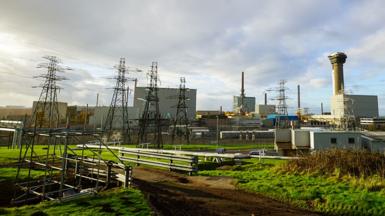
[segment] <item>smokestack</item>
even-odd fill
[[[323,109],[323,103],[321,101],[321,114],[322,116],[324,112]]]
[[[344,92],[344,84],[343,69],[343,65],[346,61],[346,59],[347,57],[345,53],[341,52],[335,52],[328,56],[329,59],[332,65],[333,73],[333,94],[336,95],[343,94]]]
[[[264,98],[264,104],[267,105],[267,93],[265,91]]]
[[[242,72],[241,85],[241,97],[245,97],[244,84],[244,72]]]
[[[300,101],[300,85],[297,85],[297,94],[298,108],[299,110],[301,108]]]

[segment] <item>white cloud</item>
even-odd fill
[[[243,1],[227,0],[205,1],[187,1],[181,2],[172,0],[160,1],[114,1],[110,2],[98,1],[30,1],[15,0],[2,3],[0,10],[0,88],[4,92],[14,92],[23,96],[10,100],[4,94],[0,94],[0,104],[16,103],[30,105],[30,98],[37,97],[36,91],[29,90],[29,84],[20,87],[18,78],[26,80],[20,76],[31,76],[41,72],[34,69],[42,55],[56,55],[62,58],[64,63],[75,68],[73,72],[66,74],[71,81],[65,81],[61,97],[71,103],[94,104],[96,91],[100,93],[104,104],[109,104],[110,92],[106,88],[112,85],[106,78],[114,75],[113,65],[117,63],[120,57],[125,57],[128,65],[146,70],[153,60],[159,61],[159,73],[163,86],[177,87],[180,76],[185,76],[189,87],[198,89],[198,108],[217,108],[220,104],[230,109],[233,95],[239,94],[241,70],[246,72],[246,95],[260,97],[264,90],[275,85],[281,79],[288,79],[293,86],[300,84],[318,95],[330,92],[331,70],[326,54],[335,51],[346,50],[348,55],[347,70],[347,80],[352,86],[364,74],[372,74],[368,79],[379,77],[385,63],[383,44],[385,36],[385,29],[383,9],[385,5],[382,1],[335,1],[330,8],[330,2],[301,0],[289,1]],[[137,75],[141,78],[140,84],[146,84],[145,73]],[[313,101],[310,93],[302,101]],[[15,74],[11,79],[7,74]]]

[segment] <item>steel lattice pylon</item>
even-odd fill
[[[186,97],[186,93],[188,90],[185,85],[186,82],[184,77],[180,77],[180,82],[177,109],[173,124],[172,133],[172,142],[173,144],[175,140],[175,136],[177,136],[181,138],[184,138],[187,143],[191,142],[190,141],[189,120],[187,115],[187,111],[188,107],[186,103],[186,101],[189,99]]]
[[[107,133],[107,138],[110,139],[114,129],[119,129],[121,132],[122,141],[125,143],[131,143],[131,137],[128,112],[128,104],[129,86],[127,85],[127,81],[134,80],[127,77],[129,71],[125,64],[125,58],[120,58],[120,63],[116,68],[118,72],[117,76],[113,78],[116,82],[111,102],[105,123],[103,129],[104,132]],[[114,126],[114,123],[118,123],[121,125]]]
[[[145,103],[144,109],[141,117],[139,120],[139,125],[138,144],[147,143],[149,134],[152,133],[153,135],[152,144],[155,144],[155,148],[163,148],[162,133],[162,120],[159,109],[158,84],[159,80],[158,73],[158,66],[157,62],[152,62],[151,70],[148,72],[149,82],[147,89],[147,96],[143,99]]]
[[[54,56],[45,56],[44,58],[48,60],[48,62],[39,64],[38,68],[47,68],[47,73],[34,77],[45,79],[39,87],[43,88],[40,94],[39,99],[34,105],[32,116],[26,126],[29,130],[23,129],[25,146],[20,148],[19,162],[15,181],[20,182],[20,171],[23,167],[27,167],[28,171],[27,180],[31,180],[31,171],[36,163],[44,166],[44,173],[43,180],[39,187],[41,188],[42,200],[46,195],[46,188],[50,185],[53,178],[53,167],[48,165],[50,163],[54,164],[61,161],[55,160],[57,152],[62,153],[62,149],[57,147],[57,137],[50,135],[60,128],[61,118],[59,112],[57,96],[60,88],[57,84],[57,82],[66,79],[56,73],[71,69],[60,66],[60,60]],[[34,149],[35,148],[35,144],[40,142],[38,134],[40,133],[44,133],[47,143],[45,155],[37,155]],[[29,181],[23,185],[23,187],[25,194],[19,197],[14,197],[23,199],[23,197],[27,195],[36,188],[36,184],[34,187]],[[62,189],[64,182],[64,173],[62,173],[62,180],[60,184]]]

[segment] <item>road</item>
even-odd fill
[[[229,177],[217,177],[187,176],[171,172],[141,167],[138,167],[133,170],[134,184],[138,186],[148,199],[151,206],[154,210],[156,215],[165,216],[181,215],[186,216],[196,216],[203,215],[207,216],[218,215],[241,215],[275,215],[279,216],[310,215],[319,215],[319,214],[296,208],[284,203],[256,194],[247,192],[237,189],[234,185],[235,181]]]

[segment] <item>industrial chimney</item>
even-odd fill
[[[346,55],[345,53],[341,52],[335,52],[328,56],[329,59],[332,65],[333,73],[333,95],[337,95],[345,93],[344,92],[344,84],[343,69],[343,65],[346,61],[347,56]]]

